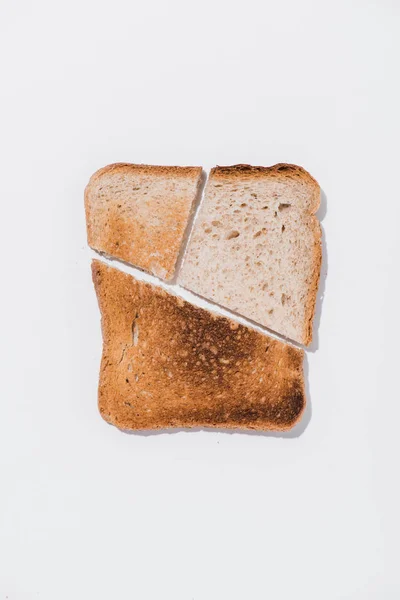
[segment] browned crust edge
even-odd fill
[[[120,162],[122,163],[114,163],[101,168],[92,175],[89,181],[88,186],[95,180],[100,178],[104,175],[109,173],[121,171],[135,172],[139,174],[147,174],[153,176],[158,176],[162,177],[167,175],[169,176],[192,177],[196,177],[202,173],[202,167],[194,166],[166,166],[142,164],[126,163]]]
[[[316,309],[317,297],[320,279],[322,260],[322,250],[321,239],[322,235],[320,222],[315,218],[315,224],[313,229],[314,239],[314,263],[306,306],[306,317],[304,333],[304,339],[305,337],[304,345],[309,346],[312,340],[313,332],[313,323]]]
[[[281,426],[275,425],[267,428],[262,426],[252,425],[239,425],[232,421],[227,421],[223,423],[218,423],[213,425],[199,421],[192,425],[186,424],[186,423],[181,426],[165,426],[167,425],[154,426],[150,428],[137,428],[125,429],[120,427],[120,425],[111,418],[108,419],[101,413],[102,418],[108,423],[116,427],[124,432],[134,431],[143,432],[162,431],[167,430],[169,431],[174,430],[178,431],[185,430],[195,430],[199,429],[206,430],[245,431],[249,431],[272,432],[286,432],[292,430],[302,419],[306,405],[306,401],[305,401],[296,419],[286,426]]]
[[[269,166],[258,166],[246,164],[240,164],[224,166],[218,165],[211,169],[210,175],[217,176],[228,176],[230,177],[236,175],[241,176],[245,175],[253,176],[255,175],[262,176],[274,174],[281,175],[281,174],[301,176],[306,177],[311,182],[317,185],[318,184],[311,174],[302,167],[294,164],[286,163],[279,163]]]

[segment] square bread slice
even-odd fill
[[[92,273],[102,318],[103,348],[99,387],[99,409],[104,419],[122,429],[131,430],[198,427],[239,428],[265,430],[285,430],[293,427],[300,418],[305,405],[303,370],[303,351],[230,320],[193,305],[159,287],[153,286],[95,260],[92,264]]]
[[[92,176],[85,190],[85,201],[88,243],[94,249],[132,264],[165,280],[169,280],[173,277],[178,256],[201,180],[202,167],[177,167],[138,165],[118,163],[99,170]]]
[[[308,172],[296,165],[278,164],[271,167],[256,167],[242,165],[212,168],[205,192],[205,196],[196,219],[178,279],[178,283],[198,294],[238,313],[299,343],[308,345],[312,338],[312,328],[321,264],[321,226],[315,215],[320,203],[320,187]]]

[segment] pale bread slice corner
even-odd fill
[[[295,165],[278,164],[271,167],[254,167],[247,165],[213,168],[210,174],[202,204],[191,235],[178,279],[182,286],[208,299],[234,311],[298,343],[308,345],[312,339],[312,328],[322,257],[320,224],[315,215],[320,203],[320,187],[314,178],[302,168]]]
[[[99,410],[104,419],[124,430],[135,430],[169,428],[208,427],[268,430],[286,430],[292,428],[300,419],[305,406],[304,380],[302,367],[304,351],[260,333],[252,329],[193,305],[157,286],[150,285],[94,259],[92,266],[92,273],[102,318],[103,350],[99,387]]]
[[[117,163],[102,168],[92,176],[85,190],[85,203],[88,243],[93,249],[129,263],[165,280],[169,280],[173,277],[177,260],[201,181],[202,167],[175,167],[140,165]]]

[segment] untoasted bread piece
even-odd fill
[[[305,405],[304,383],[302,366],[303,351],[220,316],[215,315],[159,288],[143,282],[95,260],[92,264],[92,274],[102,316],[103,350],[99,388],[99,408],[104,419],[122,429],[134,430],[179,427],[214,427],[268,430],[287,430],[299,420]]]
[[[256,167],[242,165],[212,168],[204,196],[177,282],[200,295],[251,319],[297,342],[308,345],[312,338],[312,328],[321,264],[321,231],[319,221],[314,215],[320,204],[320,187],[307,171],[295,165],[279,164],[272,167]]]
[[[85,192],[85,200],[88,242],[93,249],[123,260],[166,280],[173,278],[176,263],[193,204],[200,184],[202,171],[201,167],[163,167],[120,163],[108,166],[96,172],[91,178]]]

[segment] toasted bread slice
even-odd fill
[[[85,200],[88,242],[93,249],[130,263],[163,279],[169,280],[173,277],[176,263],[196,195],[200,184],[202,171],[201,167],[169,167],[138,165],[120,163],[108,166],[96,172],[91,178],[85,192]]]
[[[205,196],[194,226],[178,280],[181,285],[208,299],[228,308],[297,342],[307,345],[312,341],[312,328],[321,264],[321,231],[319,222],[315,215],[320,203],[320,187],[308,172],[295,165],[279,164],[272,167],[255,167],[240,165],[212,169],[205,191]]]
[[[92,264],[92,273],[102,317],[103,349],[99,388],[99,408],[104,419],[122,429],[133,430],[168,428],[209,427],[269,430],[287,430],[299,420],[305,405],[303,370],[303,351],[262,334],[252,329],[193,305],[159,287],[150,285],[96,260]]]

